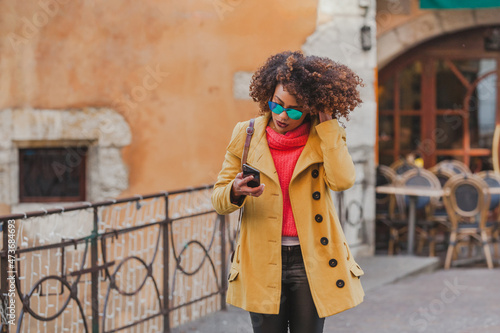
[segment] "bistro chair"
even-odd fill
[[[405,173],[407,171],[418,168],[416,165],[403,158],[401,158],[391,164],[390,168],[394,170],[397,175],[401,175]]]
[[[442,169],[446,169],[451,171],[455,174],[465,173],[467,174],[471,174],[471,170],[470,169],[466,164],[462,162],[457,160],[450,159],[448,160],[444,160],[436,164],[435,168]]]
[[[376,216],[377,226],[381,225],[384,230],[389,230],[388,253],[391,256],[394,252],[394,239],[391,233],[391,228],[396,214],[397,214],[395,202],[395,196],[392,194],[376,193]],[[376,171],[376,186],[390,185],[396,183],[397,175],[394,170],[387,166],[379,165]],[[378,231],[377,235],[381,233]]]
[[[417,215],[415,232],[419,240],[419,245],[417,252],[422,252],[424,243],[429,242],[429,252],[430,256],[435,256],[435,241],[434,236],[435,234],[436,222],[431,218],[433,213],[432,207],[437,205],[439,198],[435,197],[418,196],[416,203],[416,211]],[[415,168],[405,172],[398,181],[398,186],[414,186],[427,187],[431,189],[441,189],[441,186],[436,176],[430,171],[420,168]],[[402,236],[408,233],[408,218],[407,209],[410,200],[409,196],[396,195],[396,201],[400,214],[398,215],[399,219],[395,220],[391,230],[391,234],[399,246],[399,240],[402,240]]]
[[[451,265],[452,259],[456,254],[456,250],[457,246],[466,244],[470,247],[473,241],[476,241],[482,245],[483,250],[487,263],[489,269],[493,268],[493,263],[490,248],[495,224],[487,222],[491,198],[487,188],[487,183],[478,176],[471,174],[460,174],[454,176],[445,184],[443,200],[451,222],[451,228],[450,239],[445,262],[445,269],[449,269]]]
[[[499,188],[500,186],[500,175],[497,173],[493,171],[488,170],[486,171],[482,171],[476,174],[479,177],[484,180],[487,184],[489,188]],[[500,205],[500,194],[493,194],[489,196],[491,197],[491,199],[490,203],[489,210],[492,211],[496,210]]]
[[[432,201],[432,206],[429,206],[428,216],[435,222],[435,228],[431,229],[431,236],[434,240],[436,244],[439,238],[446,247],[446,243],[449,237],[451,226],[446,209],[444,205],[443,198],[439,197],[436,201]],[[442,189],[449,179],[455,175],[450,169],[442,168],[438,166],[435,166],[429,169],[436,177],[439,181]],[[419,243],[419,248],[421,245]]]
[[[433,208],[433,219],[436,221],[441,223],[448,228],[450,227],[450,223],[448,217],[442,198],[441,196],[436,202],[435,200],[435,205]],[[438,179],[441,186],[443,189],[446,182],[456,174],[449,169],[434,166],[429,169],[436,177]]]
[[[499,249],[500,233],[500,194],[490,194],[491,202],[490,200],[488,221],[495,224],[494,237],[493,242],[496,256],[499,257],[500,255]],[[492,170],[485,170],[487,171],[482,171],[476,174],[487,183],[489,188],[500,188],[500,174],[499,174]]]

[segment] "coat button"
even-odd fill
[[[343,288],[345,284],[346,283],[342,280],[340,279],[336,281],[336,284],[338,288]]]
[[[313,169],[315,170],[312,170],[312,176],[313,178],[317,178],[319,175],[319,171],[317,169]]]
[[[322,237],[320,241],[322,245],[327,245],[329,241],[328,240],[326,237]]]
[[[315,191],[312,196],[314,198],[312,199],[319,200],[321,196],[320,192],[316,191]]]
[[[337,261],[336,259],[332,259],[329,261],[329,265],[332,267],[336,267],[337,265]]]
[[[319,223],[323,221],[323,219],[322,215],[318,214],[315,216],[315,221]]]

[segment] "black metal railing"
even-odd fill
[[[2,315],[1,332],[78,332],[157,331],[170,332],[171,328],[215,311],[225,308],[226,272],[226,256],[233,246],[237,216],[222,217],[213,210],[210,199],[212,185],[184,190],[99,202],[0,217],[2,229],[0,260],[0,300]],[[9,305],[15,302],[15,314],[10,313]],[[15,251],[9,252],[9,244],[15,244]],[[6,325],[13,316],[15,325]],[[10,292],[15,284],[15,294]]]
[[[171,332],[172,328],[225,308],[227,256],[234,248],[237,225],[237,213],[225,217],[217,214],[211,204],[212,185],[202,187],[71,206],[0,217],[1,232],[0,243],[0,332],[96,332]],[[350,195],[347,201],[343,192],[338,192],[335,199],[341,224],[348,228],[359,231],[355,246],[366,242],[366,221],[364,211],[367,182],[364,178],[350,190],[362,195]],[[11,302],[15,302],[14,325],[8,326]],[[357,165],[367,169],[368,165],[359,161]],[[14,251],[8,249],[13,243]]]

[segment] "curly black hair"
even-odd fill
[[[343,117],[349,121],[349,113],[355,109],[362,101],[359,96],[358,86],[363,86],[362,79],[349,68],[328,58],[315,56],[305,56],[299,51],[286,51],[274,55],[268,58],[265,64],[254,73],[250,86],[250,95],[254,101],[259,103],[260,113],[270,112],[267,102],[271,99],[278,84],[282,84],[287,92],[294,96],[299,104],[308,110],[313,115],[322,111],[331,115],[336,118]]]

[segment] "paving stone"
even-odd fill
[[[324,332],[371,332],[473,332],[477,328],[484,332],[500,324],[500,302],[497,297],[500,293],[500,269],[490,270],[481,268],[442,270],[435,271],[441,264],[438,258],[397,255],[393,256],[379,256],[356,258],[358,262],[365,272],[362,282],[366,294],[364,302],[357,307],[326,319]],[[227,309],[173,329],[175,333],[199,332],[206,333],[253,333],[248,313],[241,309],[229,305]]]

